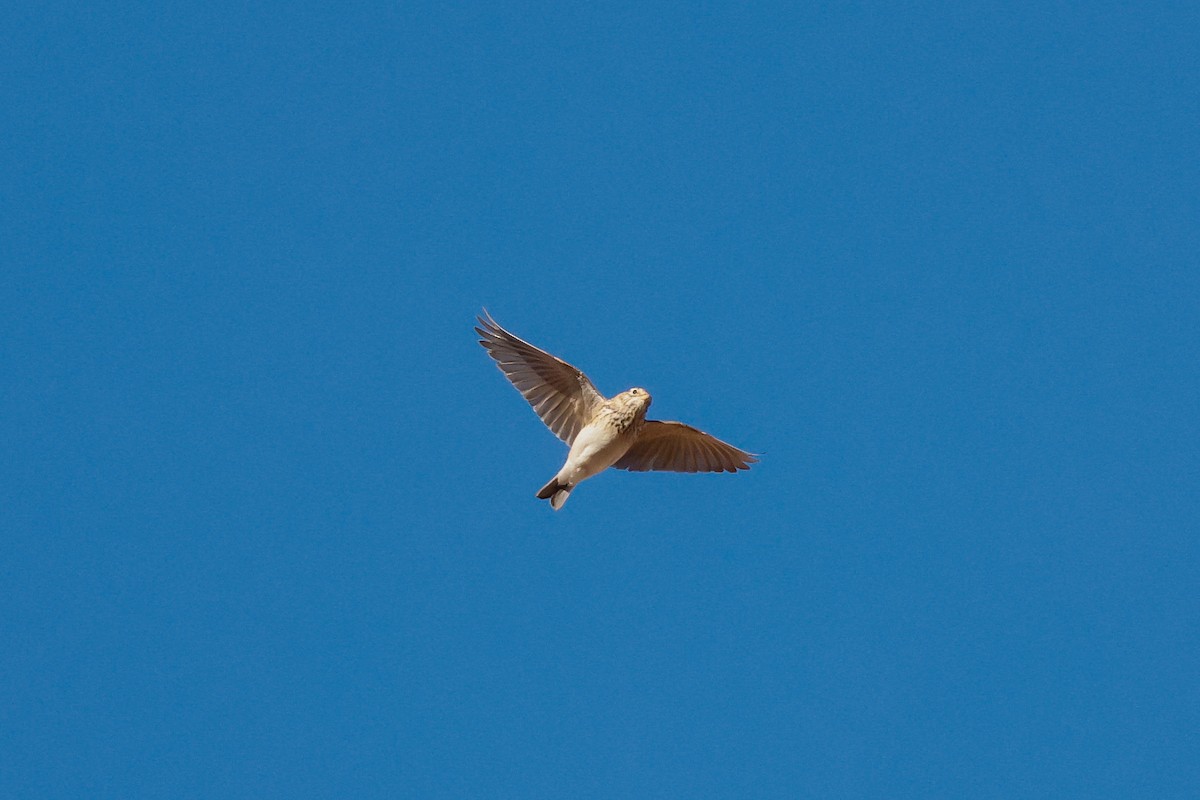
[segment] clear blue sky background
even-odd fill
[[[1200,795],[1200,407],[1200,49],[1196,3],[645,4],[469,3],[218,4],[18,4],[1,11],[0,403],[0,796],[8,798],[265,797],[1191,798]],[[472,316],[485,304],[511,330],[582,367],[607,394],[640,384],[655,394],[654,416],[688,421],[766,457],[739,476],[607,473],[584,485],[560,514],[532,497],[566,454],[475,343]]]

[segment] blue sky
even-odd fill
[[[34,798],[229,797],[1195,797],[1200,790],[1200,514],[1198,14],[1193,3],[653,4],[52,4],[3,13],[0,286],[3,546],[0,550],[0,796]],[[653,417],[685,420],[765,457],[738,476],[607,473],[583,485],[559,514],[532,498],[566,454],[476,344],[471,320],[484,305],[510,330],[582,367],[606,394],[639,384],[654,394]]]

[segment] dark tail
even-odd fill
[[[556,476],[550,480],[537,494],[537,499],[549,499],[551,505],[554,510],[559,510],[565,503],[573,487],[572,485],[560,482]]]

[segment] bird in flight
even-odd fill
[[[639,386],[605,399],[582,371],[506,331],[484,310],[476,328],[481,344],[542,420],[570,449],[563,467],[535,496],[549,500],[553,510],[559,510],[579,483],[611,467],[633,471],[737,472],[758,461],[757,457],[682,422],[644,419],[652,396]]]

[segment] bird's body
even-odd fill
[[[549,499],[555,511],[562,507],[574,486],[612,466],[633,471],[660,470],[686,472],[733,472],[750,467],[758,458],[683,423],[646,420],[645,416],[652,400],[649,393],[637,386],[608,399],[604,398],[581,371],[509,333],[489,317],[478,319],[481,343],[546,424],[570,449],[563,467],[537,494],[538,499]]]
[[[624,456],[635,442],[638,434],[645,422],[645,413],[651,402],[650,395],[641,389],[632,389],[602,403],[592,420],[585,424],[573,440],[565,463],[561,470],[537,495],[542,499],[548,497],[556,511],[564,503],[571,489],[582,481],[599,473],[612,466]]]

